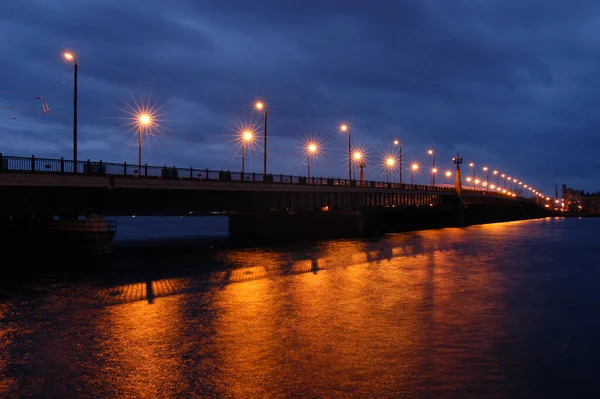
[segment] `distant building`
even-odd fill
[[[600,193],[586,193],[582,190],[578,190],[569,188],[564,184],[562,186],[562,210],[565,211],[575,212],[592,213],[600,214]]]

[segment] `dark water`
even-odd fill
[[[233,249],[139,261],[161,270],[162,278],[140,271],[73,279],[56,277],[17,286],[6,283],[0,291],[0,396],[8,398],[526,398],[591,398],[600,395],[600,323],[599,318],[600,219],[547,219],[401,234],[370,241],[334,241],[281,248]]]

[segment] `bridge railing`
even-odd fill
[[[136,178],[153,178],[175,180],[187,180],[225,182],[261,183],[278,184],[287,184],[319,186],[359,187],[412,190],[435,192],[454,192],[454,187],[450,185],[426,185],[373,181],[364,181],[327,177],[312,177],[277,174],[264,174],[252,172],[243,173],[234,171],[187,168],[166,165],[162,166],[141,165],[122,163],[114,163],[99,161],[84,160],[78,161],[76,166],[77,174],[92,176],[118,176]],[[75,165],[73,160],[29,157],[7,156],[0,153],[0,173],[20,172],[31,173],[62,174],[73,174]],[[507,196],[500,193],[463,186],[463,190],[473,193],[503,197]]]

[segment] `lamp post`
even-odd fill
[[[356,169],[357,165],[360,165],[362,157],[362,153],[360,151],[356,151],[353,153],[354,165],[354,179],[356,179]]]
[[[242,137],[242,164],[241,173],[244,174],[245,170],[245,147],[246,143],[252,141],[253,139],[253,134],[252,132],[247,130],[243,132]]]
[[[266,176],[267,172],[267,111],[266,107],[264,103],[260,101],[256,102],[255,107],[258,111],[264,110],[264,160],[264,164],[263,175]]]
[[[316,144],[314,143],[310,143],[307,147],[307,151],[308,169],[308,179],[310,179],[310,162],[311,154],[312,154],[316,153],[318,149]]]
[[[141,176],[142,172],[141,173],[142,161],[142,138],[144,133],[144,129],[152,122],[150,115],[146,114],[141,114],[138,118],[138,176]]]
[[[493,174],[494,175],[496,176],[496,187],[498,187],[499,177],[499,173],[496,169],[495,171],[494,169]]]
[[[501,176],[504,180],[504,189],[506,189],[506,176],[505,174],[501,174]]]
[[[393,143],[395,146],[397,145],[399,149],[398,152],[399,158],[399,184],[402,184],[402,147],[399,140],[395,139]]]
[[[446,178],[445,183],[448,184],[448,181],[452,174],[452,172],[448,170],[448,171],[445,172],[445,176]]]
[[[389,183],[389,172],[391,168],[393,170],[395,163],[395,159],[392,157],[388,157],[386,160],[386,183]]]
[[[73,173],[77,173],[78,166],[77,161],[77,140],[78,142],[77,133],[77,93],[78,91],[77,86],[78,70],[78,66],[77,59],[73,53],[67,52],[64,54],[64,58],[69,61],[73,61],[73,80],[74,86],[73,103],[74,103],[73,114]]]
[[[349,127],[345,124],[340,125],[340,129],[343,133],[347,132],[348,140],[348,168],[349,178],[351,181],[352,177],[352,170],[351,165],[352,161],[351,146],[351,135]]]
[[[484,166],[482,170],[486,172],[486,185],[484,186],[488,187],[489,183],[489,168],[486,166]]]
[[[469,165],[472,169],[473,171],[473,178],[472,176],[473,184],[473,189],[475,189],[475,179],[476,181],[475,172],[475,164],[471,162]]]
[[[418,164],[414,163],[411,166],[411,185],[414,185],[414,173],[418,170],[419,166]]]
[[[432,156],[433,162],[432,160],[431,178],[432,186],[435,186],[435,174],[437,171],[435,165],[435,154],[433,150],[429,150],[428,153],[428,154]]]

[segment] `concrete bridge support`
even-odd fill
[[[0,249],[15,253],[20,253],[25,257],[29,254],[35,253],[52,255],[57,254],[63,256],[96,253],[111,253],[111,244],[116,232],[116,223],[107,219],[101,215],[89,215],[83,220],[79,219],[77,215],[61,215],[58,219],[55,215],[45,214],[26,215],[20,214],[0,219]]]

